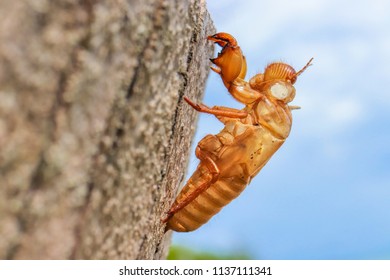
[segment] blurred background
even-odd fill
[[[200,253],[205,258],[302,259],[390,259],[390,92],[388,88],[390,80],[390,1],[323,0],[305,1],[274,0],[264,1],[225,1],[208,1],[208,7],[218,32],[224,31],[234,35],[247,58],[248,66],[247,79],[264,70],[268,63],[281,60],[299,70],[313,56],[313,65],[300,77],[295,85],[297,92],[296,99],[290,104],[302,106],[301,110],[293,111],[293,130],[286,142],[240,196],[196,232],[174,234],[171,257],[196,258]],[[236,108],[243,108],[228,93],[217,74],[210,73],[204,103],[210,106],[218,105]],[[200,114],[195,144],[208,133],[216,134],[224,127],[212,115]],[[196,168],[198,162],[192,151],[188,175]]]

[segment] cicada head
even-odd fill
[[[290,65],[280,62],[272,63],[267,66],[263,74],[258,74],[251,78],[249,82],[252,88],[264,93],[274,99],[282,101],[286,103],[292,101],[295,96],[295,89],[293,85],[296,80],[296,72]]]
[[[251,78],[249,82],[251,87],[252,88],[262,92],[266,92],[267,94],[271,96],[275,99],[280,100],[286,103],[292,101],[295,96],[295,89],[293,85],[296,81],[298,76],[304,72],[311,64],[312,58],[302,69],[297,72],[295,70],[292,66],[282,62],[277,62],[269,64],[265,69],[264,74],[258,74]]]

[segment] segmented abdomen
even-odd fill
[[[238,178],[220,178],[220,179],[203,192],[186,206],[173,215],[175,216],[170,218],[167,224],[167,229],[171,229],[175,231],[186,232],[195,230],[208,221],[213,216],[240,194],[245,188],[247,184],[247,180],[242,180]],[[207,179],[202,176],[202,171],[198,168],[188,182],[183,188],[176,200],[178,202],[185,198],[188,193],[201,184]]]

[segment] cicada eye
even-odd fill
[[[277,99],[281,100],[286,98],[289,94],[289,92],[286,86],[279,83],[276,83],[270,87],[271,94]]]
[[[283,101],[287,103],[293,100],[295,96],[295,88],[290,84],[292,83],[282,81],[278,81],[269,87],[269,92],[275,99]]]

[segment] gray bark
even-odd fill
[[[183,95],[199,101],[203,92],[208,71],[208,58],[212,56],[212,46],[204,38],[215,31],[203,1],[183,0],[129,0],[105,1],[101,0],[31,1],[2,0],[0,6],[0,258],[19,259],[165,259],[170,241],[170,233],[164,234],[164,227],[160,221],[169,207],[183,179],[195,125],[196,113],[183,102]]]

